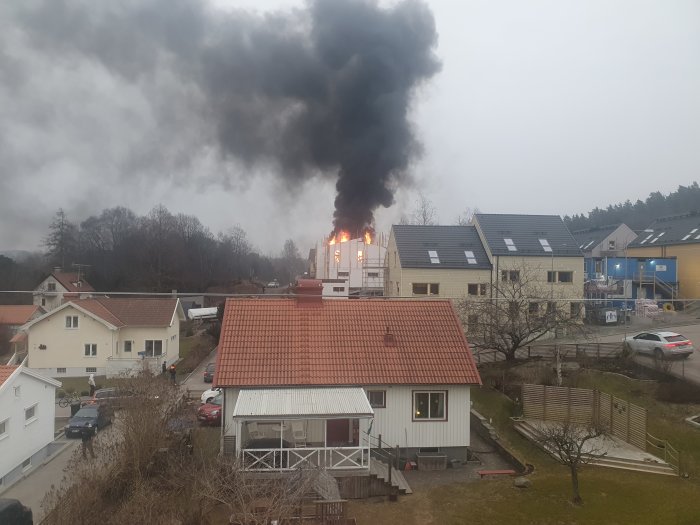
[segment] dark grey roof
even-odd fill
[[[475,214],[474,219],[480,227],[486,239],[487,244],[493,255],[530,256],[582,256],[579,244],[569,231],[561,218],[555,215],[485,214]],[[546,249],[540,239],[544,241],[551,247],[551,251]],[[512,248],[508,248],[509,242]]]
[[[622,225],[620,224],[616,225],[604,226],[601,227],[571,232],[573,237],[575,238],[579,246],[584,252],[592,250],[602,242],[612,233]]]
[[[700,212],[693,212],[693,213],[682,215],[657,219],[646,229],[639,233],[638,237],[628,245],[628,248],[639,247],[700,243]]]
[[[393,225],[392,228],[402,268],[469,269],[491,269],[488,257],[474,226],[470,225],[459,226],[413,225]],[[470,263],[465,251],[473,253],[475,263]],[[437,257],[432,258],[435,262],[431,262],[430,251],[436,252]]]

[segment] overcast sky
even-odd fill
[[[652,191],[667,193],[700,178],[700,3],[694,0],[476,1],[427,0],[439,38],[434,52],[443,67],[414,91],[409,116],[414,135],[423,145],[421,158],[414,156],[409,168],[414,184],[404,179],[395,192],[395,205],[375,211],[378,230],[385,231],[413,206],[419,191],[434,202],[441,224],[451,224],[466,207],[493,213],[575,214],[629,199],[643,199]],[[76,223],[108,207],[123,205],[142,215],[160,202],[172,212],[194,214],[215,233],[238,223],[263,253],[279,253],[286,238],[293,238],[304,252],[332,228],[335,193],[333,176],[312,175],[292,184],[280,182],[277,166],[222,160],[198,119],[207,119],[197,87],[184,82],[166,67],[145,75],[151,57],[131,56],[110,64],[101,55],[85,52],[83,38],[68,25],[61,30],[27,18],[8,2],[1,3],[0,12],[0,250],[37,248],[55,211],[62,206]],[[241,17],[241,7],[255,12],[303,10],[305,2],[286,0],[215,1],[222,17]],[[165,144],[160,139],[163,129],[178,130]],[[187,112],[169,111],[170,103],[191,107]],[[64,34],[71,46],[58,46]],[[188,0],[172,0],[173,4],[186,5]]]

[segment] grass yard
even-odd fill
[[[513,430],[509,417],[517,414],[517,409],[508,397],[490,388],[474,388],[472,394],[475,409],[491,419],[503,442],[522,460],[535,465],[535,472],[530,476],[533,486],[524,490],[514,488],[510,479],[499,479],[439,486],[423,490],[416,490],[413,495],[400,497],[399,503],[390,503],[382,499],[352,501],[348,515],[355,516],[360,524],[413,525],[487,524],[572,525],[655,525],[659,524],[694,525],[700,523],[700,473],[696,468],[700,454],[700,432],[681,422],[686,412],[700,413],[700,407],[660,403],[653,398],[656,384],[631,381],[616,375],[587,371],[579,374],[576,386],[584,388],[597,388],[648,408],[649,432],[667,439],[682,451],[684,467],[692,473],[689,479],[596,467],[586,467],[580,471],[579,479],[584,505],[576,508],[570,504],[571,490],[569,473],[566,469]]]

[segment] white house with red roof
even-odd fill
[[[23,366],[5,366],[0,366],[0,491],[5,488],[43,462],[52,452],[51,445],[54,439],[55,409],[55,389],[61,386],[60,382],[46,377]]]
[[[224,389],[222,443],[223,453],[238,454],[248,470],[291,470],[306,465],[320,465],[332,471],[361,471],[369,469],[370,451],[380,434],[385,446],[400,447],[402,455],[410,458],[422,451],[441,452],[451,458],[465,459],[470,441],[470,387],[482,383],[459,320],[450,300],[408,300],[362,299],[341,301],[321,298],[321,281],[306,280],[299,283],[296,298],[227,299],[222,326],[214,384]]]
[[[59,269],[56,269],[48,276],[34,289],[33,298],[33,304],[43,307],[47,311],[58,307],[63,303],[64,299],[82,299],[91,297],[95,290],[84,278],[79,272],[65,272]]]
[[[52,377],[74,377],[87,376],[92,373],[112,377],[147,366],[154,372],[158,372],[163,362],[169,365],[179,359],[179,323],[186,318],[178,298],[98,298],[71,300],[23,326],[23,331],[27,334],[28,367]]]

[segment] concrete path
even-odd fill
[[[41,505],[46,494],[55,486],[59,486],[63,479],[65,471],[71,458],[79,449],[80,440],[61,438],[55,442],[65,446],[44,464],[36,468],[23,479],[17,482],[1,495],[1,497],[18,499],[24,505],[32,509],[34,522],[39,523],[44,514]]]
[[[217,352],[217,346],[212,351],[193,372],[189,374],[180,385],[192,391],[197,391],[202,392],[211,388],[213,383],[205,383],[203,380],[204,371],[207,365],[207,364],[216,362]]]

